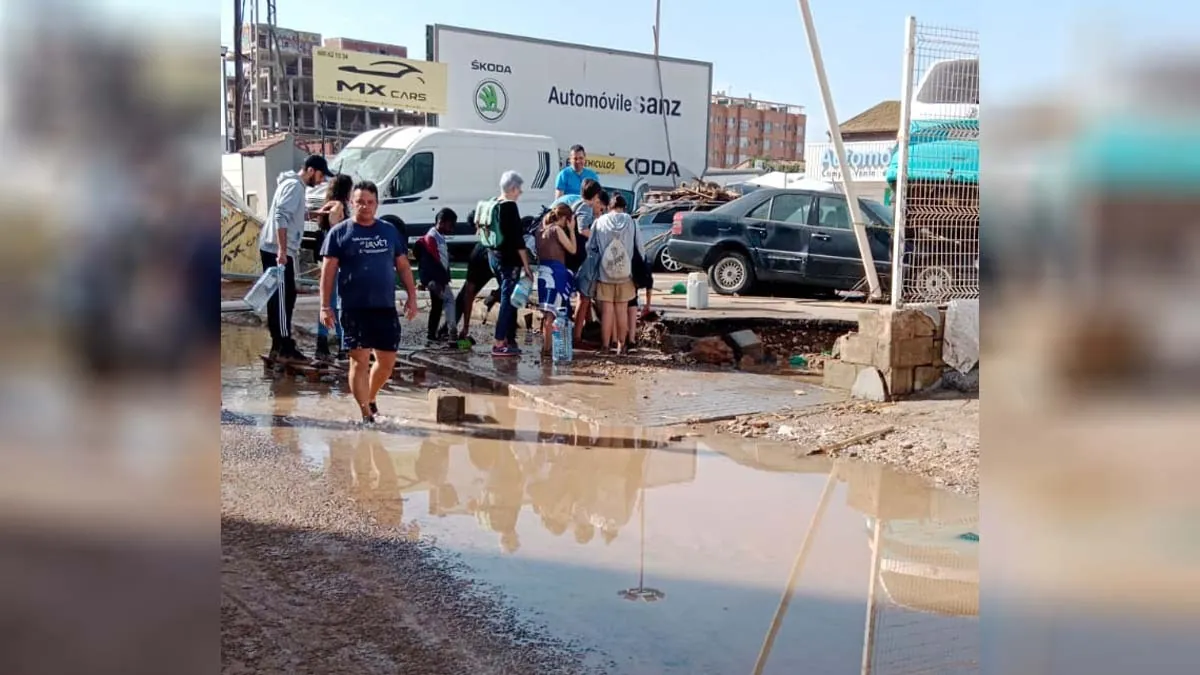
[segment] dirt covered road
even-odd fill
[[[453,563],[425,544],[414,542],[405,527],[394,524],[353,500],[323,475],[304,465],[298,455],[273,441],[269,432],[226,420],[222,425],[222,673],[357,674],[388,673],[453,674],[590,672],[576,653],[543,637],[501,609],[494,598],[453,574]]]

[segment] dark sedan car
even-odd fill
[[[858,285],[865,274],[845,195],[839,193],[765,188],[757,190],[707,213],[679,213],[674,216],[672,236],[668,244],[669,256],[685,268],[707,270],[712,289],[721,294],[746,293],[759,281],[835,290],[849,290]],[[892,217],[890,209],[873,200],[859,199],[861,208],[869,223],[867,230],[868,241],[880,277],[885,279],[889,276],[892,242]]]
[[[680,200],[641,208],[635,215],[643,256],[654,265],[655,269],[671,273],[682,271],[681,267],[671,258],[667,249],[674,216],[678,213],[693,211],[707,211],[717,207],[714,204]]]

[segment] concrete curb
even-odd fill
[[[417,351],[411,355],[410,360],[426,367],[427,373],[434,374],[477,389],[481,389],[495,394],[506,395],[510,394],[511,387],[508,383],[493,377],[472,372],[466,364],[448,364]]]

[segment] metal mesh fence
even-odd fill
[[[897,176],[897,223],[902,223],[905,246],[899,292],[901,302],[945,302],[955,299],[970,299],[979,297],[979,58],[979,44],[977,31],[916,24],[911,30],[905,61],[913,85],[907,119],[901,122],[900,143],[907,148],[907,160]]]
[[[885,523],[881,549],[880,575],[874,600],[875,626],[869,649],[870,675],[894,675],[979,673],[980,645],[978,614],[979,591],[978,578],[978,542],[970,537],[978,521],[953,524],[927,522]]]

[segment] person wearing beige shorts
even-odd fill
[[[633,280],[628,280],[623,282],[615,283],[597,282],[595,293],[595,302],[627,303],[636,298],[636,288]]]

